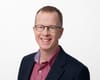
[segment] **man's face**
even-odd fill
[[[38,44],[40,48],[40,49],[45,50],[51,50],[57,46],[58,44],[58,39],[61,37],[63,30],[62,28],[56,28],[53,32],[51,31],[46,27],[46,29],[45,27],[43,31],[37,31],[35,27],[34,29],[35,37]],[[49,26],[49,28],[51,24],[52,25],[59,27],[58,26],[62,27],[60,25],[60,21],[57,13],[55,12],[49,13],[51,12],[39,12],[36,17],[35,25],[40,25]]]

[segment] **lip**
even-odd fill
[[[49,43],[51,40],[51,38],[40,38],[40,40],[44,43]]]

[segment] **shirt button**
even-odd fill
[[[43,72],[40,70],[39,73],[40,74]]]

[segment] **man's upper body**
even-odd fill
[[[33,28],[35,36],[35,38],[39,46],[39,54],[38,59],[35,59],[35,58],[38,53],[32,54],[23,58],[20,68],[18,78],[18,80],[89,80],[89,73],[87,68],[79,62],[70,56],[65,53],[61,47],[59,49],[59,39],[61,38],[63,31],[63,26],[62,28],[63,21],[61,12],[56,8],[51,6],[46,6],[42,8],[37,12],[35,19],[35,26]],[[41,71],[38,73],[39,70],[42,70],[42,74]]]
[[[55,60],[51,67],[51,68],[46,77],[44,80],[90,80],[88,68],[81,63],[71,56],[64,52],[64,51],[60,46],[60,50],[58,54],[59,55],[57,55]],[[18,80],[30,80],[32,72],[34,68],[35,63],[34,56],[38,53],[33,53],[35,54],[31,54],[27,56],[26,56],[23,58],[19,72]],[[35,80],[34,78],[33,80]],[[36,80],[38,80],[37,78]],[[42,80],[41,78],[40,80]]]

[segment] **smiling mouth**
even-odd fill
[[[51,41],[51,38],[40,38],[42,42],[43,42],[47,43]]]

